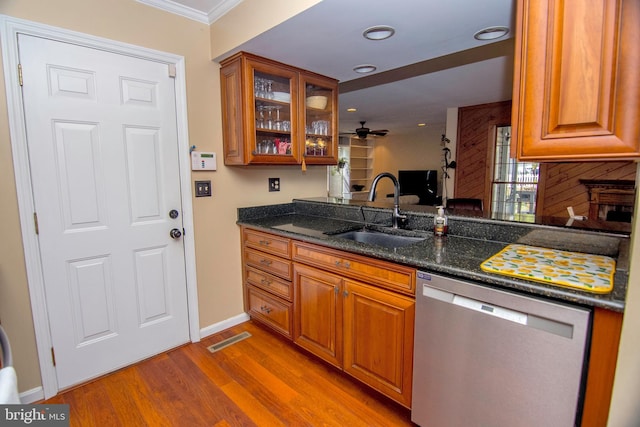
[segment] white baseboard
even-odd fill
[[[234,326],[249,320],[249,316],[246,312],[220,322],[216,323],[200,329],[200,337],[203,338]]]
[[[35,388],[28,390],[19,394],[19,397],[22,404],[29,404],[40,401],[44,399],[44,392],[43,387],[40,386]]]

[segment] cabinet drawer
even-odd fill
[[[245,277],[246,283],[253,285],[274,294],[282,297],[292,302],[293,295],[291,283],[262,271],[249,266],[245,266]]]
[[[245,258],[245,263],[249,265],[288,280],[291,280],[292,276],[292,263],[290,261],[255,250],[246,247],[244,252]]]
[[[245,246],[253,248],[289,259],[291,258],[291,254],[290,239],[265,233],[259,231],[248,229],[243,229],[243,241]]]
[[[249,315],[256,320],[263,323],[289,338],[292,338],[292,304],[270,295],[253,286],[249,285],[247,288],[247,292]]]
[[[293,260],[320,267],[340,274],[344,276],[360,280],[409,295],[415,295],[415,269],[384,261],[339,251],[302,242],[294,241],[292,246],[293,250]]]

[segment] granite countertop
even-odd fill
[[[628,237],[595,233],[564,231],[549,227],[503,222],[478,218],[449,216],[449,234],[441,239],[435,238],[431,230],[434,213],[402,211],[409,216],[405,229],[394,230],[384,229],[393,233],[421,237],[425,240],[399,248],[389,249],[336,237],[335,234],[364,227],[375,228],[390,225],[391,208],[370,203],[358,202],[336,203],[332,201],[310,199],[306,200],[295,200],[291,203],[259,207],[243,208],[238,209],[238,224],[259,229],[276,234],[345,251],[390,261],[433,273],[445,275],[486,285],[581,305],[604,308],[620,312],[624,310],[627,282]],[[515,242],[557,249],[611,256],[617,259],[617,264],[613,292],[606,294],[596,294],[564,287],[551,285],[485,272],[480,267],[481,263],[510,244]]]

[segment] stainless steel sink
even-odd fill
[[[366,230],[349,231],[333,235],[335,237],[346,239],[362,243],[370,244],[392,249],[402,247],[425,240],[425,237],[419,237],[391,234],[380,231],[366,229]]]

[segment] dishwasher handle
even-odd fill
[[[491,316],[517,323],[523,325],[527,324],[528,314],[475,299],[470,298],[444,291],[424,285],[423,289],[423,296],[435,299]]]
[[[535,315],[514,310],[479,300],[466,297],[439,289],[423,284],[423,296],[429,298],[487,315],[505,320],[571,339],[574,332],[574,326],[561,321],[540,317]]]

